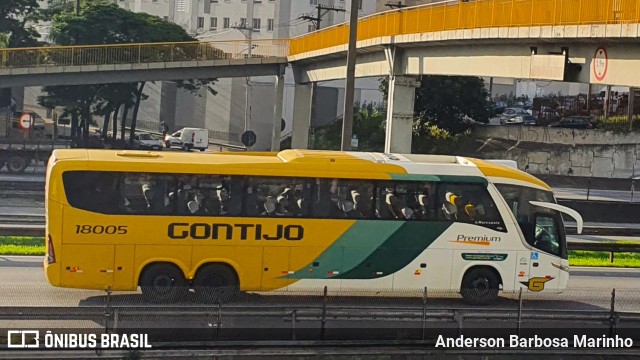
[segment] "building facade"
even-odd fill
[[[321,9],[321,29],[347,20],[351,0],[255,0],[251,4],[246,0],[116,0],[121,7],[137,12],[145,12],[178,24],[202,41],[260,40],[289,38],[305,34],[316,29],[317,22],[301,18],[305,16],[317,17],[318,5],[336,10]],[[173,131],[185,126],[195,126],[209,129],[213,140],[225,143],[239,143],[240,135],[247,130],[252,130],[258,135],[253,150],[270,150],[275,92],[275,77],[253,77],[248,78],[218,79],[214,87],[217,93],[214,97],[203,89],[195,96],[176,88],[174,84],[167,82],[152,84],[145,91],[151,96],[141,107],[139,118],[165,120]],[[312,125],[326,124],[341,116],[344,104],[344,80],[317,84]],[[283,137],[291,132],[293,110],[294,80],[291,72],[288,68],[285,75],[285,88],[283,114],[285,128],[282,133]],[[382,100],[377,79],[357,81],[356,102],[378,102]],[[355,0],[360,2],[359,17],[375,13],[375,1]],[[239,51],[246,53],[250,51],[248,47]]]

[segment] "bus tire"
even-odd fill
[[[238,295],[239,291],[239,283],[237,273],[230,267],[223,264],[208,264],[202,266],[198,271],[193,282],[193,287],[197,296],[203,301],[207,303],[222,303],[230,301]]]
[[[19,174],[24,172],[28,166],[30,162],[28,158],[18,155],[12,155],[8,157],[6,163],[7,169],[10,173]]]
[[[182,296],[188,292],[187,282],[182,272],[173,264],[162,263],[160,264],[153,264],[146,267],[140,278],[139,284],[142,290],[143,296],[146,301],[157,303],[171,302],[179,300]]]
[[[485,305],[493,303],[497,300],[500,283],[500,279],[495,270],[485,267],[477,267],[469,270],[463,278],[461,286],[461,294],[465,303],[473,305]]]

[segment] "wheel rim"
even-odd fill
[[[23,158],[17,157],[8,162],[7,166],[10,170],[15,171],[21,170],[25,165],[25,161]]]
[[[170,293],[174,286],[174,279],[170,276],[166,274],[156,276],[153,281],[153,286],[154,292],[155,292],[162,294]]]
[[[479,277],[474,279],[471,283],[471,288],[480,294],[484,294],[488,293],[491,289],[489,282],[489,280],[485,277]]]

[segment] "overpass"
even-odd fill
[[[386,77],[390,78],[386,152],[410,152],[414,91],[421,75],[464,75],[564,81],[640,87],[640,55],[639,40],[640,0],[479,0],[470,2],[450,1],[388,11],[359,19],[356,77]],[[182,50],[183,44],[157,44],[117,45],[108,51],[100,49],[105,46],[59,48],[54,51],[67,55],[45,56],[49,48],[0,50],[0,84],[11,84],[18,79],[29,85],[28,78],[62,78],[78,82],[99,78],[102,71],[115,83],[116,74],[130,82],[159,77],[154,80],[170,78],[244,76],[259,69],[276,67],[280,70],[286,61],[292,64],[296,81],[292,147],[307,148],[314,82],[346,78],[346,56],[349,28],[348,24],[341,24],[275,44],[278,50],[269,51],[258,58],[232,59],[243,51],[224,51],[221,46],[209,43],[194,43]],[[106,55],[79,55],[96,51]],[[72,79],[79,71],[84,76]],[[146,45],[156,50],[147,52]],[[274,135],[273,148],[277,147]]]

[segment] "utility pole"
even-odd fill
[[[346,10],[341,8],[337,8],[333,6],[327,6],[320,4],[316,5],[317,11],[317,17],[313,17],[309,15],[304,15],[299,17],[299,19],[309,20],[313,22],[315,26],[315,30],[319,30],[321,27],[321,23],[322,17],[330,11],[341,12],[346,12]]]
[[[252,57],[252,50],[253,46],[252,42],[253,28],[254,6],[254,1],[252,0],[247,1],[246,23],[242,24],[238,26],[232,26],[232,28],[239,30],[242,32],[247,31],[246,38],[248,47],[247,50],[247,57],[250,58]],[[250,126],[251,112],[251,78],[246,76],[245,93],[245,118],[244,131],[248,131]]]
[[[345,97],[343,117],[342,140],[341,151],[351,151],[351,142],[353,122],[353,110],[354,102],[355,80],[356,51],[357,39],[358,9],[359,1],[357,0],[351,0],[350,17],[349,40],[347,59]]]

